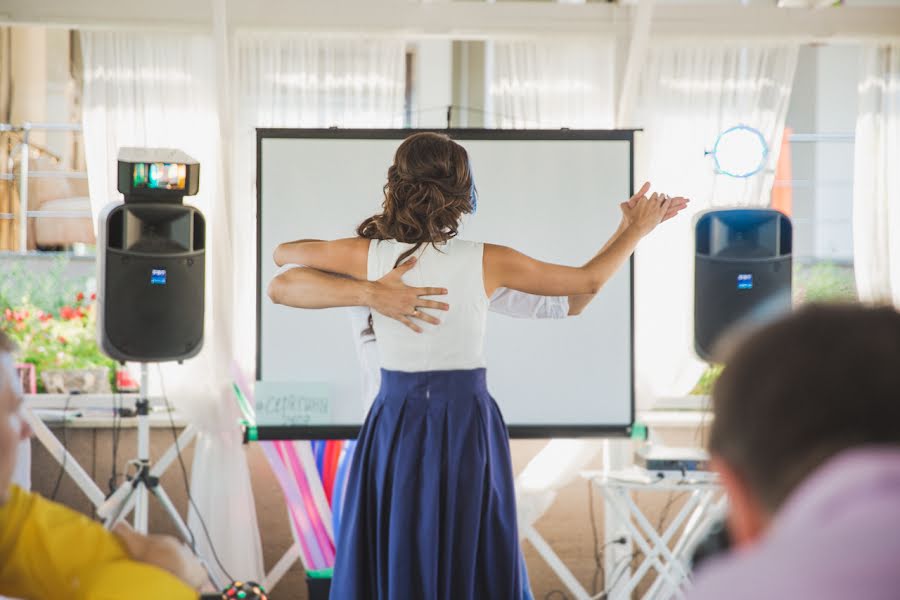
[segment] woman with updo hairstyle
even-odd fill
[[[279,246],[280,262],[297,264],[362,280],[376,281],[402,263],[416,262],[403,278],[410,285],[445,291],[449,308],[438,325],[411,326],[415,323],[433,323],[435,314],[427,299],[399,321],[374,312],[370,324],[376,334],[382,370],[381,387],[359,434],[348,478],[331,592],[332,600],[521,600],[531,595],[520,561],[514,487],[507,430],[497,404],[488,392],[484,344],[488,301],[497,288],[506,288],[549,297],[596,293],[631,255],[640,239],[685,206],[686,200],[653,193],[648,198],[649,183],[622,205],[623,226],[584,266],[564,266],[537,261],[511,248],[457,238],[462,217],[475,211],[478,197],[467,150],[444,134],[415,132],[400,144],[387,174],[382,211],[359,224],[356,237],[342,240],[295,242]]]

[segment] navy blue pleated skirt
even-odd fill
[[[330,599],[335,600],[377,599],[382,600],[520,600],[531,597],[518,542],[514,488],[507,430],[498,407],[487,391],[485,369],[411,373],[383,370],[381,388],[360,433],[348,480]]]

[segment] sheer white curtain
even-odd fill
[[[235,157],[232,177],[235,223],[254,223],[256,206],[256,127],[338,127],[377,128],[402,127],[404,119],[406,44],[403,40],[382,39],[378,40],[327,38],[294,34],[239,33],[235,42]],[[235,271],[240,274],[236,294],[238,314],[251,315],[256,313],[255,278],[256,268],[255,227],[236,228]],[[247,348],[255,348],[255,324],[251,318],[234,323],[236,343]],[[256,363],[251,360],[239,364],[246,374],[253,372]]]
[[[654,189],[692,199],[687,213],[665,224],[642,242],[636,254],[635,293],[636,359],[638,407],[647,409],[658,399],[688,394],[705,367],[693,351],[693,215],[708,208],[726,206],[768,206],[797,61],[798,47],[790,44],[755,47],[739,44],[692,47],[674,43],[654,44],[649,51],[640,86],[633,126],[644,128],[638,147],[637,177],[651,181]],[[756,128],[764,135],[769,147],[768,163],[763,172],[743,180],[715,173],[712,160],[705,155],[722,131],[739,123]]]
[[[175,405],[199,430],[192,472],[192,496],[211,534],[217,554],[233,577],[263,579],[262,557],[252,491],[240,433],[235,425],[239,416],[229,385],[229,368],[234,352],[231,324],[241,319],[234,309],[232,276],[233,242],[225,217],[230,209],[223,197],[223,168],[218,142],[220,134],[216,98],[215,66],[212,38],[205,35],[87,31],[82,33],[84,65],[84,136],[91,202],[95,213],[109,201],[121,197],[116,191],[116,156],[121,146],[175,147],[182,150],[201,162],[200,194],[185,200],[201,209],[206,217],[206,309],[204,348],[199,355],[180,366],[169,362],[162,367],[163,378],[150,393],[167,392]],[[201,553],[215,569],[215,564],[195,511],[191,510],[188,519]],[[251,312],[243,320],[253,320]]]
[[[856,128],[854,182],[854,260],[857,286],[861,301],[892,303],[900,308],[900,44],[866,47],[862,54],[862,68],[859,89],[859,111]]]
[[[575,39],[563,40],[496,42],[493,47],[493,68],[488,90],[495,126],[502,128],[611,128],[614,120],[614,45],[612,40]]]
[[[558,40],[494,42],[488,92],[494,126],[499,128],[556,129],[563,127],[584,129],[613,127],[614,119],[614,93],[615,47],[611,40],[574,39]],[[600,445],[594,440],[553,439],[534,457],[516,478],[517,512],[520,536],[554,503],[558,490],[574,480],[600,450]]]

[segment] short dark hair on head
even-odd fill
[[[16,349],[16,345],[14,341],[10,338],[0,329],[0,353],[13,353]]]
[[[714,419],[710,434],[710,451],[725,460],[743,479],[767,509],[774,512],[805,477],[831,457],[848,448],[867,445],[900,445],[900,313],[890,308],[869,308],[853,305],[813,305],[800,310],[753,333],[725,357],[725,367],[712,392]]]

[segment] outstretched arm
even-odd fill
[[[569,316],[579,315],[590,303],[596,296],[596,294],[581,294],[568,296]],[[689,200],[683,197],[674,197],[671,202],[661,222],[664,222],[674,217],[687,206]],[[617,229],[599,252],[603,252],[624,232],[628,225],[628,220],[623,217]],[[649,184],[645,183],[641,190],[627,202],[629,209],[634,209],[639,198],[649,190]]]
[[[597,293],[573,294],[564,297],[560,296],[541,296],[505,288],[499,288],[492,297],[490,310],[510,316],[522,318],[549,319],[557,319],[580,315],[584,310],[596,297]],[[605,251],[613,241],[617,239],[623,232],[627,223],[623,220],[615,232],[600,251]]]
[[[534,259],[511,248],[485,243],[484,256],[485,289],[490,295],[500,286],[533,294],[552,296],[596,294],[631,254],[642,236],[636,229],[628,229],[604,251],[599,253],[582,267],[572,267],[548,263]]]
[[[593,300],[597,294],[593,293],[570,295],[568,297],[568,316],[575,316],[580,315],[583,311]],[[606,251],[612,243],[622,235],[627,227],[627,221],[623,218],[616,230],[600,251],[601,253]]]
[[[290,264],[301,265],[328,272],[352,277],[362,280],[367,279],[367,263],[370,240],[361,238],[346,238],[332,241],[312,240],[299,240],[280,244],[276,247],[273,257],[276,264],[282,266]]]
[[[592,296],[609,280],[633,252],[640,239],[649,233],[662,221],[673,216],[687,204],[684,198],[669,198],[655,193],[649,197],[644,196],[650,187],[647,182],[634,197],[620,205],[623,215],[623,224],[617,232],[590,261],[580,267],[571,267],[542,262],[507,247],[486,244],[484,256],[485,284],[487,293],[492,293],[498,287],[506,287],[534,294],[545,295]]]

